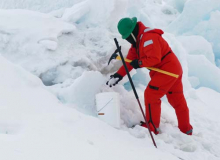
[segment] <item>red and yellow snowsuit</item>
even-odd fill
[[[144,94],[145,98],[146,116],[150,126],[151,131],[157,134],[160,122],[161,108],[161,102],[160,98],[166,95],[169,102],[175,110],[177,116],[178,122],[178,126],[181,131],[186,134],[192,134],[192,127],[189,120],[189,112],[185,98],[183,94],[182,77],[182,73],[183,73],[181,65],[175,54],[174,54],[166,41],[162,37],[163,31],[159,29],[153,29],[145,27],[142,22],[138,22],[139,30],[136,43],[137,49],[132,46],[131,47],[126,58],[131,60],[138,59],[139,67],[153,67],[157,68],[179,75],[179,78],[175,78],[155,71],[150,71],[151,80],[148,85],[146,89]],[[122,66],[117,73],[125,77],[126,73],[125,68]],[[130,72],[133,68],[128,62],[126,64]]]

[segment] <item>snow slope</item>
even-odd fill
[[[82,160],[89,159],[107,159],[134,159],[136,156],[140,158],[144,156],[146,150],[151,152],[150,156],[158,159],[165,156],[171,159],[177,159],[169,153],[160,152],[151,146],[150,139],[138,140],[126,132],[117,130],[93,117],[84,115],[73,109],[61,104],[56,97],[46,90],[42,83],[39,79],[23,70],[22,68],[12,64],[0,56],[1,71],[0,72],[2,76],[0,87],[2,92],[0,94],[1,99],[0,102],[1,109],[0,116],[0,126],[1,150],[0,157],[6,160],[23,159],[51,159],[58,160],[63,159],[67,160],[74,159]],[[139,152],[139,155],[135,155],[134,152]],[[114,138],[114,143],[111,142]],[[133,152],[126,152],[129,150]],[[116,148],[116,146],[122,149]]]
[[[205,160],[209,159],[216,160],[220,158],[220,127],[219,110],[220,82],[218,63],[218,22],[219,2],[215,0],[211,2],[203,0],[204,5],[197,0],[137,0],[136,4],[129,0],[122,0],[50,1],[24,1],[18,5],[17,1],[10,0],[6,1],[2,0],[0,4],[1,8],[8,8],[0,10],[0,66],[0,86],[1,90],[0,97],[0,136],[1,140],[0,149],[0,157],[4,157],[4,160],[53,159],[101,160],[106,159],[151,159],[156,160],[163,159],[180,159],[189,160],[200,159]],[[114,61],[107,67],[107,61],[115,49],[113,38],[117,37],[125,56],[130,45],[121,39],[116,27],[118,20],[125,16],[135,16],[149,26],[161,28],[167,30],[163,37],[167,40],[183,66],[184,73],[183,77],[184,91],[190,111],[191,122],[194,128],[193,136],[187,136],[181,133],[177,127],[177,122],[173,108],[168,103],[166,98],[162,98],[161,134],[154,137],[159,149],[154,148],[147,129],[136,126],[134,129],[129,128],[143,119],[126,76],[119,85],[112,88],[108,88],[105,84],[110,74],[114,73],[121,65],[121,61]],[[95,94],[103,92],[113,92],[118,92],[120,96],[121,124],[121,129],[116,129],[98,119],[95,104]],[[141,102],[144,107],[144,91],[150,79],[146,69],[139,69],[131,72]],[[209,9],[201,10],[202,6]]]
[[[194,159],[218,159],[219,155],[219,144],[220,140],[218,136],[219,130],[218,116],[219,108],[213,101],[218,102],[219,94],[210,89],[204,88],[192,92],[188,100],[191,111],[192,122],[194,126],[195,131],[194,135],[190,137],[180,133],[176,126],[173,110],[164,103],[163,106],[162,122],[161,127],[162,132],[159,136],[154,136],[159,149],[155,149],[153,145],[146,129],[139,127],[133,129],[117,130],[94,117],[85,115],[71,108],[60,103],[56,97],[46,90],[40,79],[23,70],[21,67],[13,65],[2,57],[0,57],[0,62],[1,66],[0,72],[2,76],[0,86],[2,91],[0,97],[1,97],[0,104],[1,108],[0,117],[0,134],[1,142],[0,146],[1,150],[0,156],[6,160],[23,159],[58,159],[76,159],[81,160],[89,159],[93,160],[102,159],[126,159],[130,160],[137,159],[146,159],[146,157],[150,159]],[[207,97],[210,93],[214,97]],[[213,107],[210,111],[208,107]]]

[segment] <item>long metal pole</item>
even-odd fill
[[[137,100],[143,116],[148,129],[152,140],[155,147],[157,148],[157,146],[154,139],[152,134],[148,123],[145,115],[144,114],[139,98],[135,88],[132,80],[127,67],[124,59],[120,48],[118,42],[116,38],[114,38],[115,43],[117,48],[119,52],[119,54],[123,63],[124,66],[128,77],[134,93]]]

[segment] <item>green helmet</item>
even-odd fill
[[[126,39],[131,34],[135,27],[137,23],[137,18],[135,17],[131,18],[122,18],[118,23],[118,27],[117,25],[119,33],[121,34],[123,39]]]

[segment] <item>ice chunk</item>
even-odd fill
[[[220,30],[219,32],[220,24],[220,20],[219,22],[220,16],[220,11],[218,10],[219,11],[214,11],[210,13],[211,14],[206,16],[207,18],[200,22],[195,26],[191,32],[191,33],[196,34],[203,36],[212,44],[213,48],[213,49],[215,53],[216,58],[220,59],[220,51],[219,53],[220,47],[220,38],[219,40],[220,34]],[[220,9],[220,4],[219,7]]]
[[[198,78],[200,83],[198,87],[202,86],[210,88],[219,92],[220,92],[220,69],[213,64],[209,61],[207,59],[204,55],[189,55],[187,56],[189,72],[189,76],[193,76]]]
[[[187,32],[192,29],[200,22],[207,19],[212,11],[216,10],[220,8],[220,1],[218,0],[206,1],[208,0],[188,0],[185,4],[185,5],[184,9],[182,13],[176,20],[172,22],[168,28],[168,31],[179,34],[186,32]]]
[[[167,31],[173,33],[180,35],[184,34],[189,35],[200,35],[206,38],[213,45],[213,49],[216,58],[220,58],[219,49],[220,51],[220,46],[218,45],[220,42],[219,38],[220,36],[220,30],[219,32],[220,22],[217,20],[220,19],[220,14],[219,10],[220,6],[220,1],[218,0],[206,1],[208,0],[188,0],[185,4],[184,10],[183,11],[181,15],[168,26]]]
[[[49,50],[56,50],[57,48],[57,42],[49,40],[41,40],[40,39],[39,44],[41,44],[46,48]]]
[[[204,55],[211,63],[215,64],[215,59],[213,51],[212,46],[206,39],[201,36],[182,36],[178,37],[178,39],[182,44],[184,48],[187,52],[188,54],[193,55]]]
[[[178,10],[180,12],[182,12],[185,4],[187,0],[177,0],[179,1],[175,0],[164,0],[166,3],[172,6]]]
[[[131,16],[135,16],[139,17],[138,18],[139,21],[139,19],[144,22],[146,26],[152,27],[165,29],[167,25],[173,21],[174,20],[179,16],[179,12],[173,7],[172,6],[162,2],[163,1],[155,1],[151,0],[140,5],[144,7],[141,7],[141,9],[139,4],[136,10],[135,9],[133,4],[132,3],[129,11],[128,11]],[[137,16],[137,15],[141,14],[139,15],[141,16]],[[141,12],[138,14],[136,13]],[[159,17],[161,18],[158,18]]]
[[[71,103],[76,105],[79,107],[78,109],[83,112],[92,115],[96,115],[95,98],[95,96],[99,91],[101,87],[105,82],[105,78],[103,76],[100,72],[91,71],[89,72],[84,72],[83,75],[76,79],[73,84],[69,87],[65,88],[59,92],[59,98],[65,103]]]
[[[63,20],[74,23],[81,18],[87,13],[88,13],[90,8],[89,7],[89,3],[88,3],[89,1],[87,0],[82,2],[81,2],[74,5],[73,7],[66,9],[62,17]]]
[[[199,86],[200,84],[199,78],[195,77],[190,77],[188,78],[193,88],[195,88]]]

